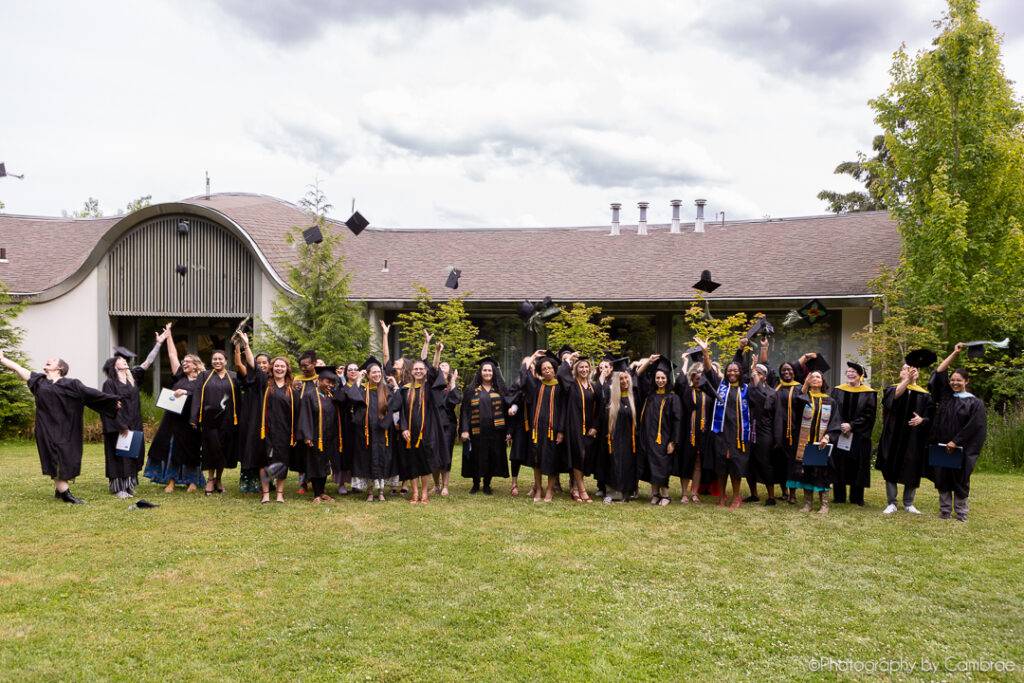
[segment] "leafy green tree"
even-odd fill
[[[479,330],[469,317],[464,306],[465,294],[437,303],[431,301],[428,290],[423,285],[417,285],[416,308],[398,315],[396,321],[399,325],[399,339],[403,349],[422,349],[425,330],[431,333],[432,341],[429,351],[433,355],[439,343],[443,343],[442,360],[447,360],[453,368],[457,369],[461,377],[468,379],[475,370],[478,361],[493,352],[495,346],[492,342],[479,338]]]
[[[866,191],[855,191],[844,193],[827,190],[819,191],[817,198],[828,203],[830,212],[839,213],[881,210],[886,209],[883,184],[875,168],[886,163],[889,157],[886,147],[884,135],[876,135],[872,142],[872,148],[875,153],[873,157],[868,158],[864,153],[858,151],[856,160],[842,162],[835,168],[834,173],[840,175],[848,175],[865,185]]]
[[[103,217],[103,213],[99,205],[99,200],[93,197],[89,197],[83,204],[82,208],[76,211],[70,213],[66,210],[62,211],[63,216],[77,218],[99,218]]]
[[[547,330],[547,344],[553,351],[566,344],[570,345],[584,357],[599,358],[606,352],[616,354],[622,350],[623,340],[611,338],[611,329],[614,318],[610,316],[603,316],[601,308],[597,306],[588,306],[577,301],[568,308],[560,305],[561,315],[544,323]]]
[[[351,274],[344,268],[344,258],[339,247],[344,237],[327,219],[326,213],[331,207],[315,182],[300,203],[308,211],[311,223],[319,227],[324,238],[320,244],[307,245],[300,234],[310,225],[294,226],[285,239],[298,251],[298,260],[289,268],[288,283],[298,296],[280,292],[275,300],[270,321],[258,321],[255,348],[276,355],[282,355],[293,359],[306,349],[312,349],[329,364],[360,360],[370,353],[370,333],[365,304],[349,300]]]
[[[141,196],[129,202],[125,208],[125,213],[130,214],[147,207],[151,205],[152,195],[144,195],[146,196]]]
[[[0,435],[8,436],[31,421],[33,413],[33,401],[25,383],[15,373],[0,371]],[[29,367],[29,362],[20,350],[24,332],[15,324],[15,320],[22,311],[26,304],[12,300],[5,285],[0,281],[0,347],[7,356],[24,367]]]
[[[939,34],[932,47],[911,58],[904,47],[895,53],[889,89],[871,102],[885,137],[887,163],[869,162],[869,168],[880,178],[886,203],[897,224],[902,240],[902,253],[896,272],[878,281],[878,291],[894,324],[875,327],[891,341],[884,351],[892,357],[900,345],[909,346],[914,337],[902,321],[925,320],[937,329],[939,351],[946,351],[958,340],[1010,336],[1018,347],[1024,336],[1024,211],[1024,110],[1004,73],[1000,55],[1001,39],[992,25],[978,16],[976,0],[950,0],[947,14],[937,24]]]
[[[684,318],[686,325],[693,335],[707,341],[713,353],[717,350],[718,358],[727,360],[731,358],[739,343],[741,338],[754,322],[745,312],[738,312],[723,318],[715,318],[711,316],[705,298],[701,293],[697,292],[694,300],[684,314]]]

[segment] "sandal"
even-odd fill
[[[589,496],[585,489],[579,492],[580,500],[587,503],[592,503],[593,499],[589,497]]]
[[[518,486],[517,484],[513,484],[511,488],[510,493],[511,497],[518,497],[519,493]]]
[[[664,507],[662,506],[667,506],[669,505],[671,501],[669,497],[662,497],[659,502],[658,505]]]
[[[571,493],[571,497],[574,501],[579,502],[583,502],[578,491],[572,488]]]

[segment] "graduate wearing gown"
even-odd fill
[[[439,361],[444,343],[438,342],[435,352],[434,366],[445,383],[440,393],[436,394],[436,400],[439,407],[438,414],[441,437],[441,446],[435,454],[431,464],[435,491],[443,496],[449,495],[449,485],[455,441],[458,437],[459,419],[455,410],[462,403],[462,392],[458,386],[458,371],[452,369],[449,363]]]
[[[525,394],[522,388],[522,374],[517,374],[514,383],[509,388],[509,399],[510,411],[506,418],[510,437],[509,459],[512,484],[509,494],[514,497],[518,496],[518,478],[521,467],[529,464],[530,448],[530,425],[526,405]],[[516,406],[515,415],[511,414],[512,405]]]
[[[883,426],[877,450],[875,468],[882,472],[886,484],[887,504],[883,514],[893,514],[897,508],[897,484],[904,484],[903,506],[908,512],[919,513],[914,504],[916,491],[919,487],[927,456],[928,437],[931,427],[932,400],[928,390],[917,384],[918,370],[905,365],[901,371],[899,384],[887,387],[883,393],[882,417]]]
[[[402,406],[399,416],[399,427],[403,441],[398,453],[399,463],[398,471],[400,479],[413,482],[411,503],[429,503],[429,494],[426,488],[428,478],[444,456],[439,454],[444,447],[444,438],[440,414],[442,410],[441,403],[444,399],[445,378],[436,368],[428,367],[425,361],[419,360],[412,364],[412,381],[401,387]]]
[[[260,469],[264,466],[262,448],[259,439],[260,415],[262,404],[262,395],[254,368],[266,373],[270,372],[269,363],[271,358],[265,353],[251,354],[248,337],[243,333],[237,336],[238,342],[234,348],[234,363],[238,384],[240,405],[236,447],[238,454],[240,470],[239,489],[240,493],[256,493],[261,491]],[[246,359],[242,358],[244,348]]]
[[[748,483],[751,493],[746,502],[758,502],[757,488],[758,482],[767,488],[766,506],[775,506],[775,484],[782,484],[786,481],[785,472],[776,472],[773,467],[774,439],[774,426],[777,396],[774,387],[778,382],[775,373],[759,362],[751,376],[753,380],[748,391],[748,398],[751,419],[753,423],[750,467],[748,473]]]
[[[773,474],[777,483],[782,486],[784,496],[790,504],[796,503],[796,492],[791,490],[786,494],[789,471],[796,457],[798,438],[802,416],[801,408],[794,398],[801,391],[801,382],[795,381],[794,363],[784,362],[778,368],[779,379],[775,386],[773,425],[773,445],[771,462]]]
[[[541,475],[547,475],[547,486],[542,500],[549,502],[553,499],[555,483],[561,473],[570,468],[563,444],[563,400],[557,374],[558,359],[539,350],[524,361],[520,374],[527,405],[527,417],[530,427],[528,464],[534,469],[534,484],[533,499],[538,503],[541,495]]]
[[[572,498],[585,503],[591,501],[583,482],[584,474],[594,466],[589,462],[594,458],[593,453],[600,420],[599,405],[599,390],[590,379],[590,361],[573,352],[566,355],[558,369],[557,376],[560,383],[563,400],[562,413],[563,442],[572,472]]]
[[[198,393],[192,403],[191,423],[200,432],[202,467],[207,473],[206,494],[224,492],[220,481],[223,470],[234,468],[237,464],[236,441],[238,421],[238,391],[235,378],[226,369],[226,355],[221,351],[215,351],[212,355],[211,363],[214,369],[205,371],[197,377]]]
[[[870,486],[870,467],[872,450],[872,433],[877,414],[877,393],[863,382],[864,368],[855,362],[847,362],[847,382],[832,388],[831,394],[839,414],[840,432],[832,435],[833,455],[836,465],[836,478],[834,484],[834,500],[838,503],[844,503],[848,500],[846,490],[849,486],[849,502],[860,506],[864,506],[864,489]],[[841,449],[838,440],[842,433],[842,425],[849,425],[852,441],[848,450]]]
[[[602,387],[603,408],[602,413],[603,432],[606,436],[609,458],[605,479],[606,488],[605,503],[626,502],[637,494],[639,472],[638,463],[640,456],[639,441],[642,437],[638,429],[636,415],[636,402],[633,389],[634,380],[628,368],[628,358],[621,358],[612,363],[614,370],[608,383]]]
[[[335,389],[338,379],[334,368],[325,366],[317,368],[318,379],[315,387],[305,393],[299,415],[298,439],[307,445],[306,475],[313,488],[314,497],[312,502],[319,503],[333,500],[325,491],[326,482],[330,469],[332,456],[341,452],[341,431],[342,407],[348,402],[344,394],[336,394]]]
[[[104,362],[103,372],[107,377],[102,387],[104,393],[117,396],[121,404],[114,417],[102,416],[105,464],[105,475],[108,480],[109,492],[121,498],[133,497],[138,483],[138,474],[143,467],[145,452],[145,442],[137,458],[122,457],[115,449],[120,434],[131,432],[143,432],[139,386],[145,376],[145,368],[138,366],[129,368],[127,358],[116,356]]]
[[[362,366],[366,378],[354,386],[346,384],[336,388],[336,394],[344,394],[350,407],[353,432],[352,447],[352,463],[353,487],[367,492],[369,501],[373,501],[375,489],[379,500],[384,502],[384,487],[394,471],[393,452],[398,436],[396,432],[392,414],[401,409],[402,394],[395,389],[397,383],[392,375],[385,378],[381,362],[371,356]]]
[[[682,439],[682,407],[679,398],[672,390],[669,384],[672,373],[671,363],[661,356],[656,359],[652,357],[640,365],[637,372],[639,393],[638,398],[641,405],[639,423],[641,437],[640,480],[648,482],[651,487],[651,504],[669,505],[670,499],[668,494],[669,478],[677,468],[675,462],[679,454],[678,449]]]
[[[825,465],[805,465],[803,461],[807,444],[829,445],[833,434],[839,429],[839,418],[835,403],[831,396],[825,392],[824,379],[819,371],[811,371],[805,378],[803,386],[793,397],[795,412],[800,413],[800,424],[796,436],[795,456],[789,464],[787,487],[792,491],[799,489],[804,490],[804,502],[803,511],[810,512],[814,492],[819,494],[821,506],[819,512],[828,513],[828,493],[835,476],[834,456],[830,455]]]
[[[733,500],[729,507],[736,510],[742,503],[740,481],[746,474],[749,462],[751,443],[751,425],[748,398],[748,384],[741,383],[742,369],[734,360],[727,365],[724,378],[714,369],[709,352],[704,347],[704,371],[701,388],[707,395],[715,400],[711,430],[713,434],[711,441],[716,474],[721,488],[719,505],[724,507],[726,498],[725,484],[727,479],[731,479]]]
[[[929,444],[943,444],[954,453],[956,448],[963,448],[963,460],[961,469],[928,466],[925,473],[934,482],[939,494],[940,517],[948,520],[954,512],[958,521],[966,521],[969,509],[970,478],[984,444],[987,426],[985,404],[968,390],[969,377],[966,370],[958,369],[949,374],[947,370],[964,346],[958,343],[955,349],[940,365],[932,375],[928,387],[935,405],[932,427]]]
[[[298,359],[300,375],[295,378],[295,389],[297,393],[300,410],[307,392],[314,391],[318,377],[316,370],[318,359],[315,351],[307,350]],[[289,464],[289,469],[299,474],[299,487],[298,494],[303,495],[306,491],[306,484],[305,469],[307,458],[307,447],[304,441],[297,441],[291,451],[291,458]]]
[[[492,494],[491,481],[493,477],[508,477],[509,473],[506,451],[509,434],[509,413],[512,397],[504,385],[498,364],[492,357],[481,359],[478,369],[464,393],[460,414],[460,436],[463,441],[462,476],[471,479],[473,483],[470,493],[479,492],[482,479],[484,494]]]
[[[69,369],[66,362],[58,358],[48,359],[43,367],[44,373],[30,372],[0,352],[0,364],[13,371],[26,382],[35,399],[35,437],[42,473],[55,482],[55,498],[74,504],[85,502],[70,493],[68,482],[80,475],[83,446],[83,413],[86,406],[110,418],[116,414],[118,397],[86,386],[79,380],[65,377]]]
[[[682,485],[682,493],[681,502],[699,502],[698,492],[702,483],[717,485],[717,478],[714,471],[714,460],[712,456],[711,443],[714,400],[700,388],[702,377],[702,365],[696,364],[687,368],[677,375],[674,387],[675,394],[680,397],[683,417],[682,440],[682,449],[676,461],[676,475],[680,478]]]
[[[332,475],[333,481],[337,488],[339,495],[345,495],[349,493],[348,486],[351,482],[353,460],[355,445],[355,431],[352,416],[352,403],[347,400],[338,405],[342,415],[341,451],[332,461]],[[341,394],[344,386],[358,387],[360,368],[356,363],[349,363],[344,368],[343,385],[336,388],[336,393]]]
[[[602,417],[598,422],[598,430],[592,447],[590,463],[584,474],[595,478],[597,488],[596,492],[598,497],[602,499],[606,496],[606,478],[610,465],[610,454],[608,450],[607,435],[604,430],[606,421]],[[597,376],[594,382],[599,405],[598,410],[599,414],[606,409],[607,395],[612,373],[610,361],[614,360],[610,355],[606,355],[604,359],[599,363]]]
[[[180,413],[165,411],[151,445],[145,475],[155,483],[166,484],[165,493],[172,493],[176,484],[186,485],[189,492],[205,486],[206,480],[201,467],[200,435],[191,424],[192,406],[199,392],[198,377],[206,369],[198,356],[188,354],[179,362],[176,347],[168,323],[165,345],[172,373],[170,388],[179,400],[183,398],[185,402]]]

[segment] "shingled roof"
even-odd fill
[[[342,248],[347,268],[352,271],[351,296],[371,301],[412,301],[417,283],[425,285],[433,297],[446,298],[455,293],[443,287],[449,265],[462,269],[459,291],[474,301],[504,301],[551,296],[556,300],[609,301],[685,300],[693,297],[691,286],[705,268],[723,285],[709,299],[778,299],[804,297],[860,297],[869,294],[868,282],[884,266],[896,265],[900,241],[894,224],[885,211],[850,214],[708,224],[705,233],[694,233],[692,224],[683,224],[681,234],[671,234],[667,225],[649,225],[649,235],[637,235],[635,226],[622,226],[622,234],[612,237],[607,226],[563,228],[429,229],[370,228],[355,238],[339,222],[334,225],[344,233]],[[84,220],[0,215],[0,246],[7,247],[10,263],[0,265],[0,278],[15,292],[35,293],[56,286],[82,265],[106,235],[130,227],[131,217]],[[272,197],[237,192],[187,198],[174,206],[188,210],[188,204],[216,212],[245,231],[281,280],[296,253],[283,239],[290,228],[310,222],[298,206]],[[381,272],[386,258],[389,270]]]

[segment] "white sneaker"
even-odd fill
[[[905,511],[912,514],[916,514],[918,515],[922,514],[920,510],[918,510],[914,505],[910,505],[905,507]]]
[[[889,504],[882,512],[883,515],[892,515],[897,511],[897,507],[893,504]]]

